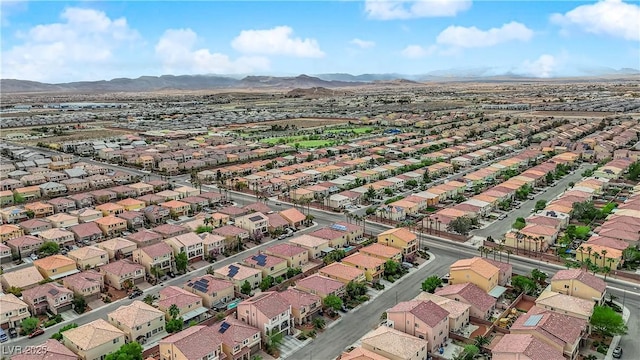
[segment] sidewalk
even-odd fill
[[[613,351],[618,345],[620,341],[621,337],[619,334],[618,336],[614,336],[612,340],[607,353],[604,359],[607,360],[612,360],[613,358],[613,354],[612,356]],[[624,323],[627,324],[630,317],[630,312],[627,307],[622,307],[622,304],[615,302],[617,305],[621,306],[623,310],[623,314],[622,315]]]

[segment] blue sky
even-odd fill
[[[640,68],[640,3],[620,0],[580,1],[488,1],[454,0],[390,1],[380,0],[352,1],[236,1],[232,2],[214,1],[175,2],[169,1],[95,1],[7,2],[2,0],[1,77],[50,82],[94,80],[167,74],[259,74],[288,75],[344,72],[354,74],[377,73],[426,74],[435,71],[452,75],[469,73],[488,75],[510,73],[539,77],[550,77],[600,74],[608,69]]]

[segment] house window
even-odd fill
[[[115,338],[114,340],[113,338],[113,344],[115,344],[119,342],[119,338]]]

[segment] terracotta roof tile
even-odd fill
[[[606,290],[606,283],[601,279],[580,269],[569,269],[567,270],[560,270],[552,277],[551,281],[560,280],[577,280],[588,286],[589,286],[601,293]]]

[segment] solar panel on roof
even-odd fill
[[[230,327],[230,324],[226,322],[223,322],[220,327],[219,332],[222,333],[226,332]]]
[[[250,217],[249,220],[255,222],[262,220],[262,217],[258,216],[252,216],[254,217]]]
[[[209,280],[207,279],[200,279],[201,282],[207,284],[209,283]]]
[[[229,267],[229,271],[228,276],[233,277],[238,274],[239,269],[238,267],[234,265],[230,265]]]
[[[347,231],[347,227],[343,225],[338,224],[334,224],[330,226],[332,227],[331,228],[335,230],[342,231]]]
[[[251,258],[256,261],[259,266],[265,266],[266,264],[266,255],[262,254],[258,255],[256,255]]]
[[[527,326],[532,327],[537,325],[543,317],[543,315],[536,314],[538,315],[533,315],[528,318],[524,323],[524,326]]]

